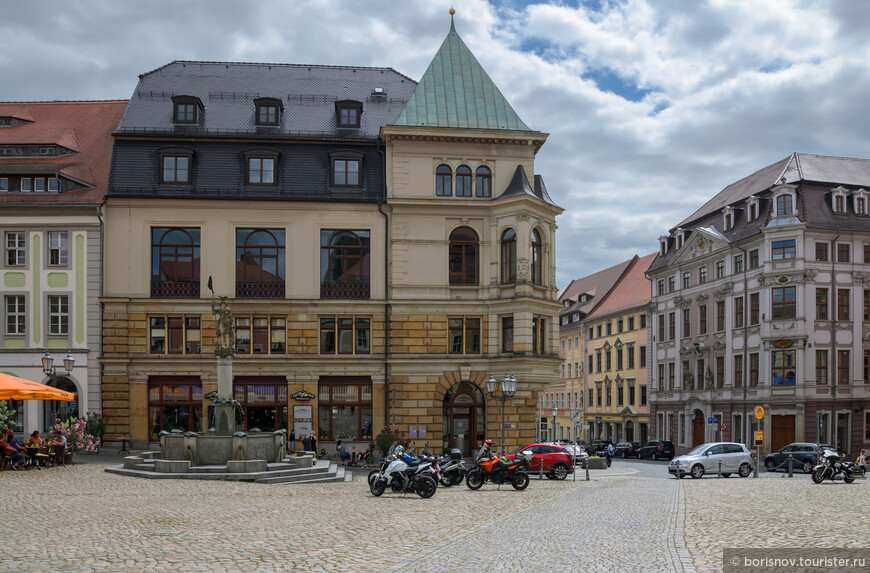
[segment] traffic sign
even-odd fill
[[[759,420],[763,419],[765,412],[763,406],[759,405],[755,407],[754,411],[755,417]]]
[[[725,432],[728,431],[728,428],[725,422],[723,421],[721,425],[721,431]]]
[[[719,423],[719,418],[717,417],[708,417],[707,422],[707,423],[711,425],[715,425]]]
[[[764,432],[760,430],[759,431],[755,431],[755,446],[758,447],[763,447],[763,436]]]

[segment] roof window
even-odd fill
[[[283,111],[283,105],[280,99],[272,98],[258,98],[254,102],[256,108],[255,123],[258,126],[277,126],[280,124],[281,114]]]
[[[363,106],[361,102],[352,100],[342,100],[335,103],[337,119],[337,126],[343,128],[360,128],[360,118]]]
[[[194,96],[175,96],[172,98],[173,104],[173,124],[197,124],[204,106],[199,98]]]

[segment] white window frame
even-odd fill
[[[22,336],[26,335],[27,329],[27,302],[25,294],[9,294],[4,297],[4,330],[5,336]],[[22,321],[16,320],[16,326],[15,331],[10,331],[9,316],[21,317]],[[10,311],[10,299],[20,299],[20,305],[16,303],[15,309]],[[18,331],[18,326],[20,322],[20,331]]]
[[[57,177],[49,177],[47,183],[47,192],[59,192],[60,189],[59,180]]]
[[[70,299],[69,295],[63,294],[49,294],[47,297],[48,336],[69,336],[70,332]],[[55,311],[54,302],[60,303]],[[65,302],[65,313],[62,303]]]
[[[69,266],[69,231],[48,231],[48,251],[47,266],[56,267],[64,267]],[[57,251],[58,263],[52,263],[52,253]],[[58,239],[65,238],[64,244],[54,245],[56,236]]]
[[[5,255],[4,260],[4,267],[27,267],[27,233],[23,231],[6,231],[4,238]],[[15,252],[16,262],[10,264],[9,256],[11,252]],[[16,245],[10,245],[9,239],[14,236]]]
[[[20,179],[19,188],[20,192],[32,192],[32,182],[31,178],[27,177],[23,177]]]

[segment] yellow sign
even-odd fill
[[[765,412],[763,406],[759,405],[755,407],[754,411],[755,417],[759,420],[763,419]]]
[[[763,445],[763,431],[755,431],[755,446],[758,447],[762,447]]]

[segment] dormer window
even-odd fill
[[[847,196],[846,194],[847,190],[842,187],[838,187],[832,190],[832,207],[835,213],[839,213],[843,214],[846,213],[846,200]]]
[[[723,227],[725,231],[731,230],[734,225],[734,214],[733,209],[729,206],[724,209],[723,216]]]
[[[259,98],[254,100],[256,111],[256,118],[255,123],[259,126],[277,126],[280,122],[280,116],[283,111],[283,106],[281,100],[273,98]]]
[[[854,209],[856,215],[863,216],[868,216],[868,194],[863,188],[858,190],[853,193]]]
[[[782,184],[772,190],[776,217],[786,217],[795,215],[795,186]]]
[[[357,101],[349,100],[337,101],[335,105],[336,110],[338,127],[345,128],[360,128],[360,118],[362,111],[362,103]]]
[[[667,254],[667,247],[668,237],[664,235],[659,237],[660,245],[660,255],[663,256]]]
[[[278,159],[279,154],[275,151],[266,149],[258,149],[245,152],[246,176],[246,183],[250,185],[275,185]]]
[[[335,187],[357,187],[361,186],[361,179],[363,154],[355,151],[338,151],[330,154],[331,170],[331,185]]]
[[[683,246],[684,240],[684,233],[682,228],[677,228],[676,230],[677,246],[676,244],[677,249],[681,248]]]
[[[186,148],[165,148],[157,151],[160,158],[160,178],[159,180],[161,184],[187,184],[191,183],[193,150]]]
[[[758,218],[759,214],[759,202],[757,196],[750,196],[747,200],[747,222],[751,222]]]
[[[174,107],[173,116],[173,123],[178,124],[196,124],[199,120],[200,113],[203,108],[202,102],[199,98],[192,96],[176,96],[172,98]]]

